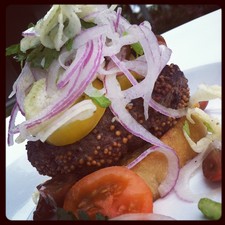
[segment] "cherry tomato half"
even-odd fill
[[[159,45],[163,45],[167,46],[165,39],[160,35],[156,35],[157,40]]]
[[[151,213],[153,210],[153,202],[152,193],[150,189],[142,178],[132,171],[125,167],[119,166],[114,166],[101,169],[86,176],[74,184],[73,186],[67,194],[65,198],[63,207],[65,210],[73,212],[77,217],[79,210],[85,211],[91,219],[95,219],[95,215],[99,213],[110,218],[111,218],[127,213]]]
[[[208,103],[208,101],[200,101],[199,104],[199,108],[203,110],[207,107]]]
[[[215,149],[213,149],[206,157],[203,161],[202,166],[203,173],[206,179],[213,182],[221,181],[222,171],[221,153],[221,150]]]

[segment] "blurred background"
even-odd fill
[[[151,23],[153,32],[156,34],[161,34],[194,19],[221,8],[219,5],[208,4],[200,5],[195,4],[193,5],[174,5],[164,4],[142,5],[144,4],[124,5],[117,5],[122,8],[122,13],[125,18],[129,20],[131,24],[139,24],[145,20],[147,20]],[[21,33],[27,28],[28,24],[33,23],[35,24],[40,18],[44,16],[51,6],[49,5],[11,5],[6,8],[6,47],[10,46],[10,45],[19,43],[22,37]],[[6,57],[6,93],[5,97],[6,105],[6,116],[8,116],[15,102],[15,98],[8,99],[8,95],[12,92],[12,86],[14,82],[17,78],[21,70],[20,64],[15,61],[12,57]]]

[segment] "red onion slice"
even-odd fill
[[[31,128],[34,129],[34,126],[37,132],[42,129],[43,124],[64,110],[68,107],[83,93],[87,86],[95,77],[98,68],[101,62],[102,58],[103,39],[104,38],[100,37],[96,40],[92,40],[93,47],[91,51],[88,56],[90,58],[89,63],[87,60],[85,65],[83,67],[80,71],[80,75],[77,77],[72,76],[74,80],[67,85],[59,97],[57,102],[55,102],[44,110],[38,115],[34,118],[23,123],[19,126],[15,127],[15,131],[18,130],[23,131],[24,135],[28,135],[26,130]]]
[[[9,98],[16,94],[16,98],[18,106],[23,116],[24,115],[25,115],[23,103],[25,98],[27,89],[32,85],[34,81],[35,81],[32,73],[29,66],[29,63],[25,63],[25,64],[19,76],[15,82],[13,86],[13,90],[9,97]]]
[[[42,79],[47,77],[48,74],[47,71],[40,68],[36,68],[30,67],[30,69],[34,78],[35,81]]]
[[[107,94],[106,93],[107,97],[111,100],[111,103],[110,108],[113,113],[118,119],[121,124],[130,132],[133,134],[154,145],[166,148],[166,149],[170,149],[170,147],[163,143],[163,142],[153,135],[148,131],[132,117],[130,113],[125,108],[128,102],[126,100],[123,95],[123,93],[121,90],[120,85],[116,78],[117,77],[113,75],[109,75],[107,76],[106,76],[104,81]]]
[[[131,61],[125,60],[121,60],[123,64],[123,66],[127,69],[125,70],[133,71],[137,73],[141,76],[145,77],[147,72],[147,69],[146,62],[142,61],[143,60],[138,60],[138,58],[136,59]],[[110,61],[112,66],[109,69],[109,66],[107,66],[107,71],[104,67],[104,65],[101,65],[98,70],[98,73],[105,76],[111,74],[121,73],[121,69],[114,65],[114,62]]]
[[[13,137],[14,135],[12,134],[15,134],[11,131],[13,130],[15,126],[15,122],[18,111],[19,113],[19,108],[17,104],[18,103],[16,103],[13,108],[11,114],[10,120],[9,121],[8,134],[7,143],[8,141],[8,146],[12,146],[14,143]]]
[[[139,156],[129,164],[126,166],[130,169],[140,162],[142,160],[148,155],[153,152],[157,151],[162,153],[167,157],[168,163],[168,172],[166,177],[164,181],[159,185],[158,189],[161,197],[165,197],[166,195],[170,193],[170,192],[174,187],[176,183],[178,177],[179,171],[179,160],[175,152],[171,149],[167,148],[165,149],[161,147],[155,146],[153,146],[145,151]]]
[[[37,32],[35,31],[34,27],[30,27],[30,28],[22,32],[22,34],[24,37],[31,36],[38,36]]]
[[[130,60],[124,60],[124,63],[127,68],[128,69],[135,72],[144,77],[146,76],[147,72],[147,63],[145,59],[144,55],[141,57],[139,57],[134,60],[128,61]]]
[[[153,108],[157,111],[164,115],[169,116],[167,117],[179,118],[186,115],[187,114],[187,110],[186,108],[182,109],[174,109],[167,107],[164,106],[158,103],[151,98],[149,101],[149,106]]]
[[[120,6],[117,10],[117,15],[116,22],[114,24],[115,28],[115,32],[118,32],[119,22],[119,21],[121,17],[121,12],[122,10]]]
[[[120,98],[116,98],[116,92],[111,95],[113,102],[111,109],[119,116],[127,129],[147,141],[156,145],[163,145],[160,140],[147,131],[128,114],[125,108],[126,104],[135,98],[140,97],[144,98],[145,117],[148,118],[148,110],[149,104],[160,111],[164,113],[169,111],[169,115],[174,112],[157,105],[151,98],[151,94],[156,80],[161,70],[167,62],[171,53],[170,49],[164,46],[159,46],[156,38],[152,31],[149,22],[144,22],[139,26],[130,24],[126,19],[121,16],[121,9],[119,8],[116,12],[109,9],[105,9],[96,13],[93,21],[98,26],[82,31],[74,40],[73,51],[77,53],[69,68],[66,68],[65,72],[62,76],[63,67],[61,62],[58,66],[53,64],[54,67],[50,68],[48,72],[52,74],[46,74],[47,80],[47,93],[58,97],[37,116],[13,128],[13,132],[22,131],[26,136],[29,129],[42,129],[42,124],[47,123],[54,117],[71,106],[76,99],[84,92],[86,88],[100,73],[102,77],[108,74],[100,65],[103,64],[105,55],[111,57],[118,68],[110,69],[109,73],[113,73],[122,72],[126,75],[133,85],[130,89],[120,92],[121,96],[126,95],[126,100],[124,97]],[[125,45],[139,42],[143,48],[145,55],[133,61],[120,61],[115,55],[120,52],[121,48]],[[135,80],[129,70],[132,70],[137,72],[142,71],[141,73],[145,78],[139,83]],[[122,110],[120,114],[115,109],[117,103]],[[23,105],[23,97],[18,102],[19,107]],[[123,36],[122,33],[126,31],[127,35]],[[14,92],[19,92],[15,87]],[[135,67],[136,66],[139,62],[139,66]],[[23,113],[23,108],[20,109]],[[142,64],[144,69],[141,68]],[[57,76],[54,76],[56,72]]]
[[[118,67],[121,71],[121,73],[122,71],[131,83],[133,85],[137,84],[138,83],[137,81],[130,72],[124,65],[124,63],[119,60],[115,55],[112,55],[111,58],[113,61]]]
[[[46,90],[48,95],[51,96],[51,95],[53,96],[58,95],[59,90],[58,89],[57,84],[57,80],[61,73],[63,72],[61,66],[58,62],[58,60],[54,60],[49,68],[48,73],[46,77]]]
[[[203,152],[200,153],[180,169],[180,172],[178,177],[177,182],[174,188],[175,192],[179,198],[185,201],[190,202],[197,202],[201,199],[199,198],[207,197],[214,193],[214,192],[218,192],[218,189],[215,189],[207,193],[194,193],[190,188],[190,187],[189,183],[192,176],[196,171],[202,164],[202,162],[209,152],[213,149],[213,145],[217,144],[216,143],[216,142],[207,147],[209,148]]]
[[[69,51],[68,51],[64,48],[60,54],[58,58],[58,62],[62,68],[65,68],[63,69],[67,70],[71,64],[75,59],[77,51],[74,49],[73,49]]]
[[[86,43],[104,34],[112,32],[109,28],[108,25],[100,25],[84,30],[86,31],[82,31],[79,35],[78,34],[74,40],[72,48],[74,49],[78,49],[83,45],[88,44]]]
[[[72,76],[74,76],[77,71],[83,65],[84,61],[88,56],[89,55],[88,53],[90,50],[90,48],[93,48],[93,45],[90,45],[89,41],[85,46],[80,47],[77,52],[75,59],[69,67],[61,77],[58,82],[57,86],[60,88],[64,87],[70,80]]]
[[[109,219],[112,220],[117,220],[115,221],[122,220],[128,221],[131,220],[135,221],[138,220],[143,220],[141,221],[148,220],[159,220],[157,221],[164,220],[175,220],[175,219],[169,216],[164,215],[160,214],[152,213],[126,213],[128,214],[123,214],[119,216]]]

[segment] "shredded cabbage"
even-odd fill
[[[217,118],[213,118],[209,115],[199,108],[189,108],[186,116],[188,120],[192,123],[194,123],[194,121],[191,116],[195,116],[203,122],[208,131],[208,134],[204,137],[202,138],[196,143],[192,140],[188,134],[184,128],[183,131],[183,132],[186,139],[190,145],[193,150],[198,153],[199,153],[206,150],[210,143],[211,143],[216,140],[221,140],[221,126],[219,121]]]
[[[43,141],[50,134],[47,128],[55,120],[65,113],[84,92],[92,98],[97,98],[103,96],[106,92],[105,86],[99,91],[90,84],[97,77],[103,79],[109,75],[117,76],[117,72],[123,72],[129,79],[134,78],[130,74],[130,70],[137,72],[141,71],[145,78],[139,83],[135,80],[131,80],[134,86],[122,92],[126,98],[126,103],[123,107],[133,99],[140,97],[144,98],[145,117],[148,117],[148,107],[150,106],[161,113],[173,117],[180,117],[186,114],[186,109],[177,110],[164,107],[158,104],[151,99],[151,94],[156,80],[160,72],[169,60],[171,54],[171,50],[165,46],[159,45],[157,39],[151,29],[151,25],[146,21],[139,25],[131,25],[126,19],[121,16],[121,8],[118,8],[117,12],[113,11],[114,7],[91,5],[53,5],[44,18],[38,21],[34,27],[23,32],[24,37],[21,41],[21,50],[24,51],[41,43],[45,47],[59,51],[60,55],[58,59],[53,62],[50,67],[45,70],[45,78],[39,77],[35,83],[32,79],[36,80],[34,73],[40,72],[33,68],[29,75],[32,81],[33,87],[22,88],[23,93],[28,93],[25,99],[25,95],[19,95],[21,87],[15,84],[12,92],[17,94],[17,102],[20,110],[24,108],[20,107],[24,102],[26,121],[16,126],[12,125],[9,134],[21,133],[16,141],[20,142],[26,139],[35,141],[39,139]],[[221,88],[218,86],[209,87],[205,85],[201,85],[196,93],[192,98],[193,102],[221,97]],[[123,46],[133,44],[138,42],[144,53],[144,55],[134,60],[124,60],[116,57]],[[190,110],[188,117],[191,122],[191,114],[199,116],[204,122],[208,130],[211,139],[221,138],[221,134],[215,121],[212,121],[201,112],[196,109]],[[90,116],[95,109],[93,102],[83,106],[82,112]],[[97,26],[84,30],[81,27],[81,19],[88,22],[90,18]],[[106,57],[111,58],[116,64],[115,68],[105,68],[106,62]],[[62,46],[68,41],[73,41],[72,48],[69,53]],[[136,131],[136,126],[132,124],[130,129],[142,138],[141,130]],[[149,142],[157,140],[150,134]],[[71,113],[71,118],[68,117],[64,123],[68,122],[73,117]],[[190,139],[189,141],[192,146],[201,144],[192,143]],[[113,88],[113,84],[109,84],[109,89]],[[118,92],[115,92],[115,96],[118,96]],[[116,112],[119,107],[115,107]],[[52,127],[56,128],[56,123]],[[31,66],[27,63],[28,68]],[[74,108],[75,115],[77,112]]]
[[[222,94],[221,87],[222,86],[216,85],[212,85],[200,84],[198,87],[197,91],[190,97],[189,106],[191,107],[195,104],[201,101],[206,101],[218,98],[221,98],[221,92]]]
[[[29,92],[26,96],[24,100],[24,108],[26,119],[28,119],[32,118],[42,111],[49,103],[49,101],[47,97],[46,86],[46,78],[43,78],[33,83],[33,85]]]
[[[47,13],[44,18],[39,20],[35,26],[32,29],[30,28],[22,33],[33,31],[35,35],[30,36],[26,36],[22,39],[20,43],[20,47],[22,52],[26,52],[27,50],[36,46],[40,43],[46,47],[52,49],[56,49],[58,52],[64,44],[70,39],[76,36],[81,30],[81,26],[80,17],[83,17],[90,13],[95,12],[101,9],[107,8],[106,5],[99,6],[95,5],[53,5]]]
[[[78,9],[79,7],[79,12],[77,12],[78,17],[80,18],[84,18],[90,14],[91,13],[93,13],[104,10],[108,8],[107,5],[90,5],[86,4],[88,5],[77,5]],[[85,21],[89,21],[87,22],[93,21],[91,20],[85,19]]]

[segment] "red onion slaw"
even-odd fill
[[[133,99],[139,97],[143,97],[145,109],[145,117],[148,118],[147,108],[149,104],[162,113],[171,113],[168,115],[178,117],[183,115],[179,110],[162,110],[161,106],[154,106],[151,99],[151,94],[156,80],[160,72],[170,58],[171,50],[165,46],[160,47],[154,34],[151,30],[151,25],[146,21],[138,26],[132,25],[125,19],[121,15],[120,7],[117,12],[107,9],[95,13],[94,23],[97,25],[89,29],[83,30],[74,38],[74,42],[71,53],[75,56],[69,67],[61,66],[60,58],[53,69],[58,76],[54,78],[52,74],[49,74],[52,70],[47,71],[47,95],[57,94],[57,97],[52,102],[35,117],[27,120],[13,128],[11,125],[10,133],[20,133],[20,140],[31,139],[30,136],[39,136],[38,133],[51,123],[54,127],[54,120],[72,105],[82,94],[90,83],[99,76],[100,78],[107,77],[112,72],[116,78],[118,73],[110,70],[104,70],[105,57],[110,57],[117,64],[117,71],[123,72],[131,82],[133,86],[124,92],[127,99],[127,103]],[[132,75],[129,69],[129,60],[125,61],[120,61],[115,55],[119,53],[122,47],[128,44],[136,43],[140,43],[144,51],[144,56],[137,58],[135,61],[140,59],[146,66],[146,73],[144,79],[139,84]],[[23,113],[23,104],[24,94],[20,94],[17,98],[17,103]],[[148,132],[151,137],[148,141],[155,144],[160,141]],[[27,75],[30,79],[29,86],[34,82],[32,72]],[[20,93],[21,88],[17,85],[13,92]],[[140,67],[136,68],[133,66],[132,70],[136,72],[140,72]],[[107,89],[113,89],[110,84]],[[142,133],[135,133],[141,137]],[[125,31],[128,35],[122,35]],[[25,68],[29,68],[28,62]],[[27,85],[23,90],[27,90]],[[62,53],[66,52],[63,48]]]

